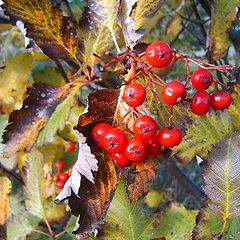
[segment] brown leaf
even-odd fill
[[[94,232],[94,230],[100,228],[103,222],[103,220],[106,214],[115,192],[117,183],[118,183],[120,176],[119,170],[114,164],[108,154],[94,152],[95,155],[99,162],[98,164],[99,170],[94,174],[95,184],[93,184],[84,177],[82,180],[79,194],[80,198],[76,198],[76,196],[71,196],[69,200],[69,205],[73,214],[75,215],[79,215],[78,222],[79,226],[75,229],[75,233],[82,237],[87,234]]]
[[[23,101],[23,107],[19,110],[12,112],[9,118],[9,124],[7,127],[3,137],[5,146],[3,150],[4,156],[8,157],[16,152],[21,151],[30,150],[34,143],[38,135],[40,130],[45,126],[48,119],[57,106],[66,96],[68,92],[69,84],[62,88],[57,88],[49,85],[38,83],[33,85],[33,87],[27,89],[27,93],[30,95]]]
[[[113,118],[116,108],[119,95],[119,90],[102,89],[91,93],[90,94],[88,98],[88,111],[87,113],[80,116],[79,119],[77,129],[78,130],[84,134],[88,139],[89,141],[90,137],[90,133],[89,132],[92,127],[96,124],[100,122],[109,122],[113,121]]]
[[[76,59],[77,47],[77,23],[72,21],[68,17],[64,17],[61,11],[58,7],[53,7],[50,0],[45,0],[32,0],[28,1],[22,0],[14,1],[16,0],[4,0],[4,4],[5,14],[9,16],[14,25],[19,19],[23,22],[27,30],[27,36],[35,40],[38,46],[42,49],[45,54],[54,59],[66,59],[71,58]]]
[[[130,201],[135,201],[139,199],[142,196],[148,193],[149,189],[148,183],[151,181],[155,178],[156,171],[159,167],[159,163],[157,159],[153,159],[149,158],[145,162],[139,163],[131,168],[128,173],[127,180],[127,189],[129,196]]]
[[[78,197],[72,192],[68,202],[72,212],[74,215],[78,216],[78,222],[74,231],[81,239],[100,227],[106,214],[113,196],[120,177],[120,171],[114,164],[109,155],[104,151],[95,147],[95,144],[91,142],[90,132],[92,127],[99,122],[112,122],[117,103],[119,94],[119,90],[111,90],[103,89],[94,92],[89,95],[88,102],[89,105],[88,112],[80,116],[79,119],[78,125],[76,129],[87,137],[87,141],[93,153],[98,160],[98,172],[93,172],[95,184],[93,184],[82,175],[81,184]]]

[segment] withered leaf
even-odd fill
[[[80,116],[77,128],[75,129],[84,134],[87,138],[88,145],[90,146],[93,153],[98,161],[98,171],[93,173],[94,180],[94,184],[85,177],[81,176],[81,185],[77,197],[73,191],[69,198],[68,203],[74,215],[78,216],[78,221],[74,233],[78,234],[79,237],[83,237],[93,232],[101,226],[106,213],[113,196],[120,177],[120,171],[114,164],[107,153],[100,149],[96,148],[96,145],[91,141],[90,132],[92,127],[99,122],[112,122],[117,103],[119,94],[119,90],[111,90],[103,89],[94,92],[89,95],[88,102],[88,112]]]
[[[153,180],[155,178],[156,172],[156,171],[159,167],[159,162],[155,159],[148,158],[147,160],[141,163],[136,164],[138,165],[133,165],[131,169],[129,170],[127,178],[127,188],[129,199],[130,201],[134,201],[138,200],[141,196],[147,194],[149,190],[149,185],[148,187],[149,182]]]
[[[22,0],[14,1],[16,0],[4,0],[4,4],[5,14],[9,16],[14,25],[19,19],[24,23],[27,30],[27,34],[26,35],[30,38],[34,39],[37,44],[43,51],[47,55],[51,58],[56,59],[66,59],[71,58],[76,59],[77,49],[77,24],[67,17],[64,17],[61,11],[57,6],[53,7],[50,0],[45,0],[32,0],[28,1]]]
[[[1,188],[0,195],[1,202],[0,205],[0,225],[4,225],[6,220],[6,216],[9,211],[10,211],[9,202],[8,196],[11,190],[12,185],[11,184],[10,180],[6,177],[0,177],[0,190]]]
[[[27,93],[30,95],[23,101],[23,107],[19,110],[15,111],[11,113],[9,119],[9,123],[3,136],[4,146],[3,153],[5,157],[8,157],[19,151],[30,150],[36,139],[38,135],[40,130],[45,126],[48,119],[57,106],[66,96],[68,92],[69,84],[61,88],[57,88],[52,86],[40,83],[35,83],[32,88],[28,88]]]

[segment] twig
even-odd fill
[[[18,174],[13,170],[11,170],[7,168],[1,163],[0,164],[0,168],[4,170],[6,172],[11,175],[23,184],[24,184],[23,180],[19,174]]]
[[[54,232],[54,236],[57,237],[59,233],[61,233],[65,228],[67,224],[71,217],[71,213],[68,211],[65,215],[62,222],[61,223],[58,227]]]
[[[159,160],[162,161],[170,173],[177,178],[178,181],[194,196],[199,202],[203,202],[204,197],[206,196],[202,189],[198,186],[178,167],[174,158],[165,158]]]

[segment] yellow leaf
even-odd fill
[[[0,197],[1,201],[0,206],[0,224],[3,225],[5,223],[6,219],[6,214],[10,211],[8,195],[10,193],[11,189],[11,184],[10,180],[6,177],[1,177],[0,180]]]
[[[35,41],[45,54],[54,59],[61,59],[72,58],[76,59],[77,47],[77,42],[76,31],[77,27],[75,22],[73,22],[68,18],[63,16],[61,10],[57,7],[53,7],[50,0],[40,0],[42,1],[34,0],[29,1],[19,0],[4,0],[5,5],[5,14],[9,16],[12,22],[14,23],[18,20],[20,20],[24,23],[27,30],[27,36],[34,39]]]
[[[3,111],[8,114],[14,110],[18,109],[22,104],[25,92],[28,85],[28,78],[31,72],[32,66],[32,57],[30,53],[20,53],[13,57],[9,57],[6,63],[6,67],[0,75],[0,105],[2,105]]]

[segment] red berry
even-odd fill
[[[211,72],[206,69],[196,69],[198,70],[194,71],[191,77],[191,79],[193,87],[200,91],[206,90],[207,89],[212,85],[213,81],[213,77],[211,73]]]
[[[184,99],[185,99],[186,95],[186,89],[184,84],[177,80],[175,80],[171,82],[166,84],[164,87],[162,91],[162,95],[163,99],[166,103],[170,105],[174,105],[180,102]]]
[[[105,123],[100,123],[96,125],[95,125],[92,130],[91,133],[92,137],[95,141],[97,143],[98,147],[104,147],[104,138],[105,136],[107,131],[112,128],[109,124]]]
[[[125,152],[126,157],[131,161],[135,162],[139,162],[144,160],[147,152],[146,149],[144,142],[140,139],[136,138],[133,138],[128,144],[126,149]]]
[[[149,45],[147,49],[145,54],[147,62],[154,67],[159,68],[166,66],[170,63],[171,63],[173,56],[173,51],[167,43],[160,41],[156,41]]]
[[[58,174],[57,175],[57,182],[61,180],[61,181],[65,181],[66,182],[68,180],[69,176],[69,174],[65,173],[60,173]]]
[[[146,97],[146,91],[144,87],[141,84],[137,83],[132,83],[128,85],[127,85],[124,92],[123,98],[126,103],[130,106],[133,107],[137,107],[141,105],[144,101]]]
[[[115,153],[111,154],[111,158],[115,161],[117,165],[121,167],[125,167],[129,165],[129,161],[127,157],[126,157],[124,153],[120,152],[122,153]]]
[[[197,115],[202,115],[206,113],[207,113],[210,107],[210,101],[211,103],[210,95],[208,93],[204,91],[199,91],[201,92],[196,92],[193,96],[191,105],[190,107],[192,112]]]
[[[172,147],[176,146],[180,144],[182,140],[182,134],[179,128],[167,129],[169,128],[162,128],[159,132],[157,136],[158,143],[162,146],[166,148],[171,147]]]
[[[61,189],[63,189],[64,186],[66,181],[60,180],[59,179],[56,183],[56,186]]]
[[[160,155],[161,151],[161,147],[158,143],[156,136],[155,138],[149,140],[145,142],[145,144],[147,151],[148,155],[150,155],[156,157]]]
[[[108,152],[113,153],[123,152],[125,149],[127,145],[128,141],[127,137],[124,131],[120,129],[116,128],[112,128],[107,131],[103,141],[104,145],[104,147]]]
[[[62,171],[64,167],[64,162],[60,160],[59,160],[54,163],[56,164],[54,164],[56,168],[60,171]]]
[[[153,118],[147,115],[145,115],[138,117],[135,121],[133,126],[133,130],[134,134],[137,138],[139,138],[143,140],[147,140],[151,139],[156,135],[157,129],[157,124]]]
[[[231,105],[232,99],[230,94],[226,91],[216,91],[218,92],[214,92],[211,96],[211,107],[216,110],[222,110],[226,109]]]
[[[67,151],[70,152],[74,151],[75,147],[75,144],[73,142],[69,142],[71,143],[68,143],[67,147]]]

